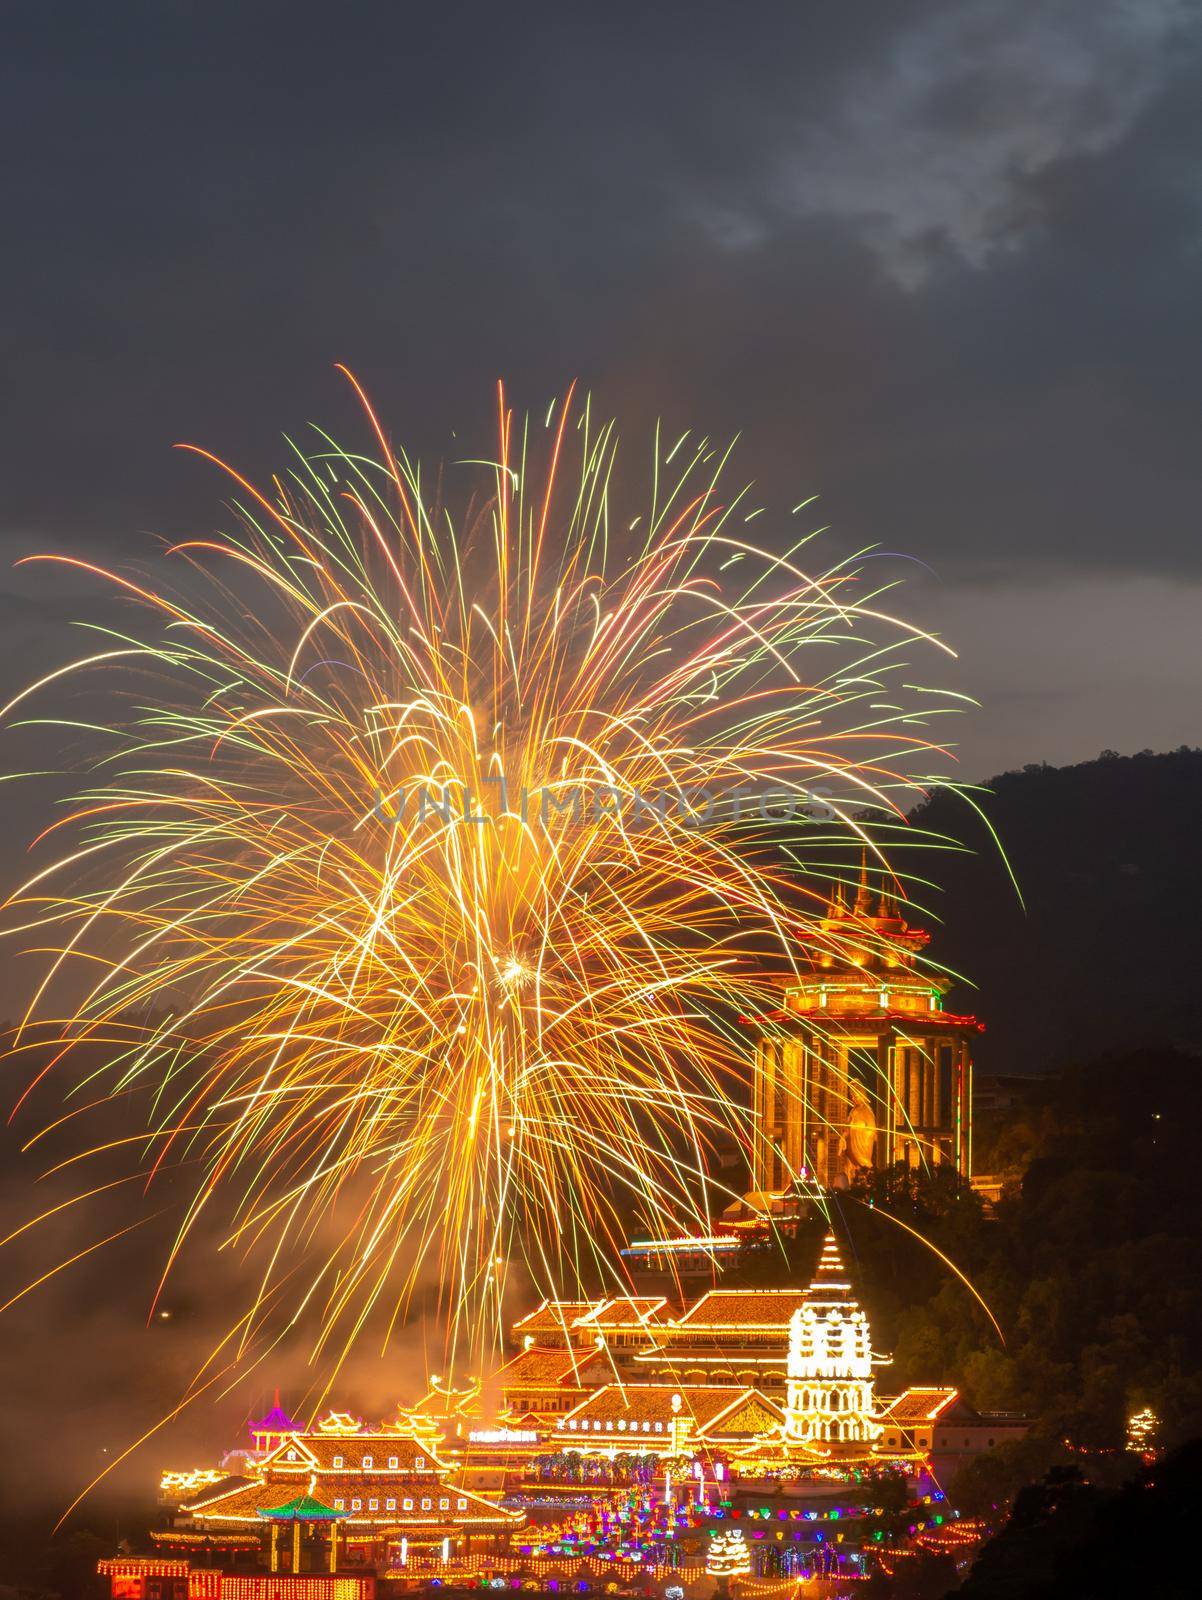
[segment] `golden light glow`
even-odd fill
[[[313,1349],[341,1361],[378,1307],[389,1329],[426,1273],[439,1283],[449,1340],[498,1344],[507,1263],[519,1255],[547,1294],[619,1243],[617,1194],[632,1195],[646,1228],[713,1233],[699,1178],[719,1131],[749,1142],[729,1089],[746,1049],[730,1018],[766,1006],[774,974],[821,957],[837,941],[804,877],[756,855],[735,792],[823,793],[824,832],[861,836],[864,807],[896,818],[917,798],[935,748],[904,691],[910,645],[935,642],[884,615],[853,564],[816,576],[742,538],[740,496],[719,497],[719,458],[704,439],[655,448],[650,509],[629,538],[609,496],[617,436],[568,398],[539,429],[517,423],[500,393],[498,453],[460,530],[364,403],[378,454],[343,452],[324,438],[265,493],[227,467],[242,522],[238,533],[177,544],[177,589],[62,556],[44,558],[109,582],[145,619],[16,697],[6,717],[71,676],[125,695],[90,783],[43,837],[70,841],[8,901],[9,927],[51,954],[16,1041],[17,1056],[53,1041],[59,1075],[98,1045],[112,1094],[145,1097],[147,1174],[180,1167],[194,1179],[169,1262],[214,1219],[224,1245],[256,1261],[258,1292],[240,1320],[239,1348],[310,1309],[320,1324]],[[685,798],[720,796],[702,824]]]

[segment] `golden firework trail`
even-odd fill
[[[570,395],[539,425],[517,420],[500,390],[497,460],[462,464],[480,489],[459,522],[385,435],[356,383],[374,440],[370,453],[344,451],[324,434],[263,492],[232,470],[237,532],[176,543],[148,579],[60,555],[32,558],[88,570],[130,601],[140,620],[16,697],[3,715],[25,721],[31,697],[98,686],[111,710],[72,803],[39,842],[59,849],[7,900],[8,930],[49,953],[12,1054],[54,1047],[51,1065],[83,1098],[142,1097],[147,1131],[130,1142],[148,1182],[188,1174],[187,1198],[165,1274],[187,1244],[213,1237],[253,1262],[258,1293],[236,1322],[248,1342],[277,1318],[315,1317],[314,1352],[340,1362],[373,1317],[391,1327],[432,1284],[459,1354],[495,1343],[507,1271],[517,1261],[550,1294],[607,1260],[627,1221],[710,1229],[706,1182],[716,1140],[746,1140],[739,1016],[769,1006],[781,973],[831,943],[821,929],[826,871],[806,879],[807,847],[869,837],[868,817],[899,820],[918,797],[936,750],[923,725],[954,699],[906,691],[908,651],[937,643],[882,611],[860,560],[814,575],[800,565],[803,539],[776,555],[749,543],[745,496],[722,497],[724,454],[692,436],[655,447],[649,508],[631,522],[615,506],[616,431]],[[789,851],[768,847],[783,829],[765,820],[766,794],[790,799]]]

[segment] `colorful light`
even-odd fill
[[[8,901],[9,928],[53,952],[14,1046],[18,1055],[53,1042],[57,1070],[102,1046],[112,1094],[146,1096],[145,1165],[152,1176],[179,1164],[195,1178],[167,1269],[204,1222],[219,1218],[224,1243],[259,1260],[259,1288],[237,1322],[238,1350],[309,1305],[321,1318],[314,1349],[340,1363],[378,1305],[390,1327],[426,1270],[443,1286],[448,1342],[498,1344],[507,1261],[517,1253],[548,1292],[618,1244],[621,1195],[632,1196],[651,1236],[676,1237],[676,1218],[714,1240],[700,1179],[714,1139],[731,1130],[746,1151],[749,1131],[729,1092],[746,1048],[730,1018],[765,1008],[777,976],[832,945],[822,897],[766,850],[765,792],[785,796],[794,815],[821,788],[824,838],[864,836],[864,810],[895,820],[919,797],[935,751],[920,725],[940,697],[907,692],[907,647],[927,637],[883,615],[854,563],[814,576],[742,537],[740,495],[722,501],[712,447],[688,438],[655,453],[651,505],[636,539],[609,496],[617,436],[568,402],[549,415],[544,449],[500,398],[498,460],[486,469],[487,497],[457,532],[414,465],[390,449],[369,407],[378,458],[322,444],[264,494],[232,470],[241,531],[175,546],[185,579],[177,591],[64,556],[42,558],[98,575],[149,618],[11,701],[66,681],[137,689],[73,809],[45,832],[71,841]]]

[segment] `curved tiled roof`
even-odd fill
[[[249,1426],[252,1433],[289,1433],[297,1431],[299,1424],[289,1417],[277,1403],[261,1420],[251,1422]]]
[[[577,1318],[593,1310],[600,1302],[585,1300],[569,1301],[544,1301],[541,1305],[514,1324],[514,1331],[522,1334],[557,1331],[562,1333],[573,1325]]]
[[[672,1323],[672,1327],[691,1331],[705,1329],[779,1329],[786,1335],[791,1315],[807,1299],[807,1291],[803,1289],[789,1290],[711,1290]]]
[[[385,1471],[366,1475],[358,1471],[351,1473],[320,1473],[302,1480],[305,1487],[300,1495],[288,1492],[292,1486],[275,1478],[249,1482],[220,1494],[203,1496],[180,1508],[203,1526],[220,1525],[256,1526],[273,1516],[292,1515],[289,1506],[311,1499],[326,1510],[312,1513],[315,1521],[334,1518],[353,1527],[388,1528],[425,1532],[446,1526],[508,1528],[522,1525],[524,1515],[506,1510],[466,1488],[432,1477],[427,1481],[413,1484]]]
[[[598,1358],[594,1351],[573,1351],[561,1349],[548,1349],[535,1346],[521,1352],[500,1369],[495,1380],[505,1389],[519,1384],[552,1387],[579,1387],[579,1374]]]
[[[600,1302],[588,1312],[579,1316],[573,1326],[579,1328],[614,1328],[643,1327],[658,1320],[667,1306],[665,1297],[637,1297],[621,1296]]]
[[[934,1420],[942,1415],[951,1403],[958,1398],[958,1390],[953,1387],[911,1387],[887,1405],[880,1415],[880,1422],[907,1426]]]

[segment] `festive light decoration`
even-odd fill
[[[265,1575],[222,1575],[220,1600],[334,1600],[370,1600],[375,1588],[374,1577],[303,1575],[282,1577]]]
[[[1128,1449],[1147,1458],[1156,1455],[1156,1441],[1160,1423],[1160,1419],[1151,1407],[1145,1406],[1135,1412],[1128,1418],[1126,1441]]]
[[[714,1233],[697,1179],[719,1132],[748,1133],[726,1089],[744,1043],[717,1018],[762,1011],[774,973],[863,947],[863,929],[828,925],[820,898],[765,850],[771,800],[796,822],[820,788],[823,836],[863,837],[865,813],[897,819],[921,796],[938,749],[922,732],[923,719],[952,702],[910,690],[910,646],[933,639],[884,615],[854,561],[816,576],[747,542],[740,494],[722,499],[713,447],[688,436],[655,453],[647,514],[620,517],[609,495],[617,436],[570,402],[551,409],[545,432],[517,423],[501,396],[497,460],[485,469],[486,496],[459,529],[367,409],[379,454],[340,450],[325,438],[264,493],[231,470],[241,531],[176,545],[185,580],[176,590],[66,556],[42,558],[99,575],[148,617],[11,701],[7,717],[52,682],[134,689],[77,804],[46,832],[71,841],[8,901],[9,927],[53,953],[14,1045],[18,1054],[55,1042],[55,1071],[94,1077],[88,1044],[103,1048],[114,1094],[146,1094],[150,1172],[182,1162],[197,1177],[171,1260],[208,1218],[224,1218],[227,1243],[260,1259],[262,1281],[238,1322],[239,1349],[304,1303],[321,1309],[316,1349],[341,1361],[377,1304],[390,1322],[426,1269],[445,1287],[448,1338],[496,1344],[507,1259],[518,1250],[547,1291],[615,1243],[623,1189],[658,1236],[676,1216],[703,1238]]]
[[[221,1480],[226,1474],[220,1468],[195,1468],[181,1471],[167,1469],[161,1474],[159,1486],[161,1496],[180,1498]]]
[[[857,1447],[863,1450],[879,1437],[882,1431],[874,1410],[871,1337],[867,1318],[854,1296],[833,1234],[826,1234],[818,1267],[804,1303],[793,1314],[790,1329],[785,1435],[804,1444],[830,1448]]]
[[[723,1580],[749,1575],[752,1570],[752,1558],[744,1536],[740,1530],[734,1529],[714,1535],[707,1547],[705,1569],[707,1575]]]

